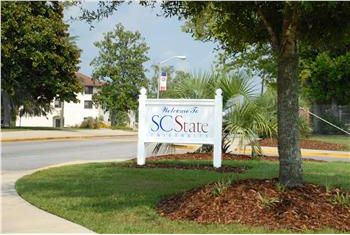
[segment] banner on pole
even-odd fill
[[[161,74],[160,81],[160,85],[159,90],[162,91],[166,91],[167,85],[167,74],[166,72],[162,72]]]

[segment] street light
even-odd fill
[[[166,59],[160,62],[159,62],[158,66],[160,71],[160,75],[158,79],[158,84],[157,95],[157,99],[159,99],[159,95],[160,81],[161,71],[162,73],[161,68],[161,64],[163,64],[167,62],[172,59],[176,58],[182,60],[186,60],[186,56],[173,56],[171,57]]]

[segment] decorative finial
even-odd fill
[[[222,95],[222,90],[220,88],[216,90],[216,95]]]
[[[146,95],[147,90],[143,87],[141,87],[140,91],[141,95]]]

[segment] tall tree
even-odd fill
[[[245,50],[249,45],[269,43],[273,54],[276,58],[277,62],[278,122],[278,146],[280,165],[279,179],[282,184],[292,187],[301,184],[303,180],[303,173],[299,141],[298,114],[299,106],[298,101],[299,91],[298,68],[299,61],[298,46],[300,42],[317,47],[346,45],[350,43],[350,4],[343,2],[163,2],[164,16],[177,16],[186,20],[186,30],[194,37],[204,41],[213,40],[219,42],[222,49],[230,53],[236,53]]]
[[[300,76],[303,83],[303,90],[310,101],[320,104],[330,104],[334,103],[338,104],[345,105],[350,103],[350,52],[337,56],[333,56],[328,52],[322,52],[308,60],[306,59],[303,61]]]
[[[144,39],[138,31],[132,32],[125,29],[121,24],[117,24],[114,31],[105,33],[103,40],[93,43],[99,50],[99,55],[92,60],[91,64],[93,67],[93,78],[106,82],[99,93],[95,94],[93,98],[95,102],[101,105],[105,110],[110,112],[110,117],[112,125],[116,125],[118,121],[117,115],[122,116],[129,110],[134,110],[137,106],[137,101],[140,87],[147,85],[147,80],[145,74],[146,71],[143,64],[150,59],[146,55],[149,49],[149,48]]]
[[[1,66],[2,88],[1,92],[4,117],[3,124],[9,126],[11,116],[15,116],[17,109],[21,106],[21,112],[33,115],[45,115],[51,108],[50,104],[55,98],[65,101],[77,101],[76,97],[76,93],[82,90],[79,81],[75,78],[75,73],[78,69],[80,51],[70,38],[68,31],[68,25],[63,22],[63,7],[61,3],[57,2],[38,2],[3,2],[1,5],[1,18],[2,22],[1,29]]]
[[[162,3],[165,18],[175,16],[186,21],[185,30],[197,39],[204,41],[212,40],[218,42],[223,50],[231,54],[244,51],[247,47],[258,44],[262,45],[268,43],[277,62],[278,120],[278,146],[280,165],[279,179],[281,183],[287,186],[295,186],[303,183],[303,173],[299,141],[298,118],[299,105],[298,103],[299,91],[298,68],[299,61],[298,44],[312,45],[314,48],[337,47],[350,44],[350,5],[346,2],[295,2],[291,1],[277,2],[205,2],[183,1],[167,1]],[[99,15],[110,16],[112,11],[99,11]],[[148,2],[140,1],[144,5],[154,5]],[[112,1],[111,6],[116,6]]]

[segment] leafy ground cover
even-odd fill
[[[343,149],[343,150],[350,151],[350,136],[342,135],[315,135],[310,137],[311,140],[321,141],[329,143],[339,144],[344,146]]]
[[[340,151],[344,150],[346,151],[350,151],[350,137],[344,136],[314,136],[308,139],[304,139],[300,140],[300,144],[301,148],[310,149],[318,149],[323,150]],[[267,138],[269,139],[264,139],[260,141],[261,146],[267,146],[276,147],[277,145],[277,140],[273,138]]]
[[[160,202],[157,207],[161,215],[165,216],[174,220],[190,220],[205,224],[210,223],[215,223],[226,224],[239,222],[243,224],[267,226],[271,228],[287,228],[296,232],[299,232],[306,229],[320,229],[324,227],[331,227],[343,231],[350,231],[350,193],[342,192],[338,189],[328,190],[324,187],[313,184],[306,184],[293,188],[286,188],[278,183],[278,179],[258,179],[238,180],[229,178],[224,180],[185,192],[166,199]]]
[[[18,193],[26,200],[42,209],[82,225],[98,233],[244,233],[293,232],[293,231],[281,228],[273,230],[263,226],[254,226],[238,224],[217,224],[213,223],[203,224],[185,220],[172,220],[159,214],[157,210],[157,204],[161,201],[174,195],[215,182],[220,182],[228,177],[237,177],[241,180],[252,179],[272,179],[278,176],[278,162],[274,161],[254,160],[224,160],[223,165],[247,169],[242,173],[225,173],[203,170],[167,168],[135,168],[122,166],[126,163],[102,163],[67,166],[45,170],[24,177],[17,181],[16,186]],[[346,191],[350,191],[350,169],[348,164],[333,162],[329,163],[313,162],[304,162],[305,178],[306,182],[324,186],[330,189],[336,187]],[[157,160],[152,160],[162,164],[205,165],[211,164],[211,160],[201,160],[161,158]],[[305,232],[337,233],[339,230],[323,228],[315,231],[303,230]]]

